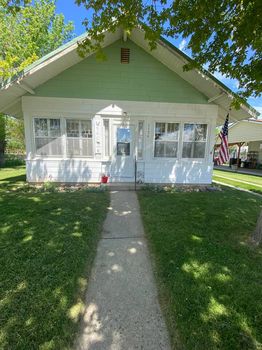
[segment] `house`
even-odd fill
[[[128,37],[120,27],[115,33],[105,33],[103,46],[107,59],[101,62],[97,61],[94,54],[82,59],[77,52],[78,41],[84,40],[85,35],[77,38],[27,67],[21,75],[0,89],[0,111],[24,119],[25,125],[27,178],[28,182],[41,182],[49,180],[59,182],[100,182],[102,173],[108,175],[111,182],[134,182],[135,174],[138,181],[148,183],[211,184],[213,164],[213,149],[215,141],[215,126],[223,122],[232,101],[232,92],[206,71],[192,70],[184,73],[183,66],[191,59],[163,38],[158,41],[156,50],[151,51],[141,29],[136,27]],[[257,116],[257,112],[248,105],[242,105],[239,110],[232,110],[230,116],[232,122]]]
[[[228,135],[228,139],[229,145],[238,145],[238,154],[237,158],[240,159],[240,155],[241,149],[244,145],[248,146],[247,158],[243,164],[245,167],[252,168],[262,168],[262,120],[250,119],[246,120],[242,120],[234,123],[229,127]],[[238,164],[238,160],[236,163]]]

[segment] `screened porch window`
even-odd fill
[[[71,157],[76,156],[93,157],[93,149],[92,128],[92,124],[91,120],[71,120],[67,119],[66,122],[67,149],[67,155]]]
[[[165,157],[176,158],[177,156],[178,149],[179,129],[179,123],[163,123],[157,122],[155,125],[155,139],[154,156],[157,157]]]
[[[61,124],[60,119],[46,118],[34,118],[34,122],[35,144],[36,154],[44,156],[48,155],[53,156],[58,155],[62,155],[62,149],[61,128]]]
[[[188,124],[184,124],[183,141],[183,146],[182,157],[185,158],[204,158],[205,156],[207,129],[207,124],[200,124],[186,123]]]

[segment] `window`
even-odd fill
[[[143,157],[144,138],[144,123],[143,121],[139,121],[138,124],[138,138],[137,153],[138,159],[142,159]]]
[[[103,122],[104,128],[104,155],[105,157],[109,157],[110,147],[109,142],[110,144],[109,133],[109,120],[105,120],[104,118]]]
[[[130,129],[128,128],[117,128],[117,155],[120,156],[130,156],[130,148],[131,136]]]
[[[207,124],[191,124],[187,123],[189,124],[184,124],[183,142],[183,146],[182,157],[185,158],[204,158],[205,156],[206,139],[207,131]]]
[[[36,153],[38,155],[43,155],[41,156],[50,155],[62,155],[61,125],[60,120],[61,119],[42,118],[34,118],[35,145]]]
[[[157,157],[169,157],[176,158],[177,156],[178,148],[179,128],[179,124],[177,123],[161,123],[157,122],[155,125],[155,143],[154,156]]]
[[[73,156],[78,156],[91,157],[93,154],[92,130],[92,125],[91,120],[66,120],[66,124],[67,146],[67,155],[72,157]]]

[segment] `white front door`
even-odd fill
[[[113,133],[112,137],[113,145],[113,154],[111,166],[111,171],[110,180],[114,182],[130,182],[134,181],[135,164],[134,151],[134,143],[135,129],[134,125],[124,126],[120,124],[113,124]]]

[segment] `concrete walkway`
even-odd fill
[[[214,168],[215,170],[219,170],[231,172],[236,173],[250,175],[258,176],[262,176],[262,170],[257,169],[239,168],[237,170],[233,170],[232,168],[227,165],[223,165],[219,166],[215,165]]]
[[[97,254],[89,283],[86,299],[86,308],[83,319],[80,336],[77,346],[77,350],[104,350],[129,350],[138,349],[153,350],[170,349],[167,331],[157,298],[157,293],[143,230],[136,193],[129,191],[112,191],[111,196],[111,206],[104,224],[103,236],[98,246]]]

